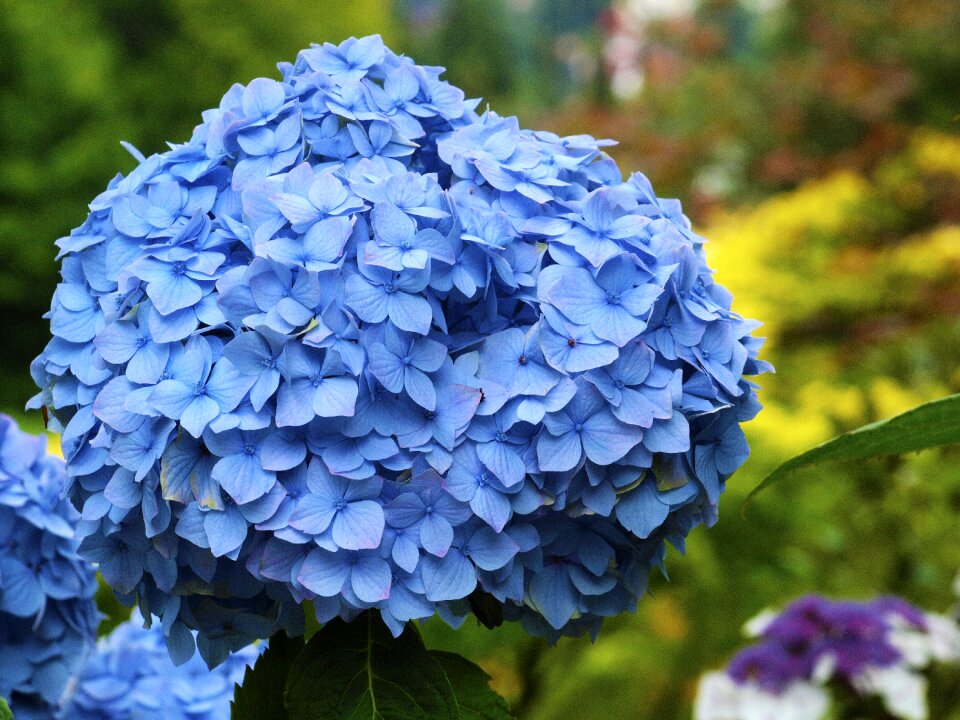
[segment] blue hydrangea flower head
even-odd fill
[[[641,174],[625,178],[604,149],[611,142],[524,130],[441,79],[442,68],[418,66],[371,37],[307,48],[275,78],[232,87],[185,142],[145,159],[93,200],[87,221],[59,242],[62,275],[49,314],[53,338],[32,368],[41,391],[32,404],[46,407],[63,434],[72,498],[83,511],[81,549],[125,601],[161,617],[169,649],[181,661],[198,649],[210,663],[279,628],[298,632],[300,601],[311,600],[321,621],[376,607],[392,630],[438,612],[454,626],[465,618],[473,592],[492,596],[531,632],[550,637],[598,630],[603,618],[634,607],[649,574],[695,525],[714,522],[725,482],[749,454],[740,426],[760,410],[751,377],[766,371],[753,323],[738,316],[705,262],[704,245],[674,201],[659,199]]]
[[[52,718],[69,683],[95,641],[99,617],[94,600],[96,582],[93,567],[78,557],[74,530],[79,515],[61,495],[66,479],[63,461],[46,453],[46,437],[24,434],[10,417],[0,414],[0,697],[6,699],[17,718],[44,720]]]
[[[175,666],[169,657],[160,625],[145,629],[141,615],[135,611],[132,617],[99,642],[96,649],[83,666],[59,717],[65,720],[229,720],[235,684],[241,684],[247,666],[253,664],[262,646],[248,646],[211,671],[197,655],[183,665]]]

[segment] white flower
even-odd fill
[[[879,695],[889,713],[903,720],[928,720],[928,711],[926,699],[927,687],[927,678],[912,671],[904,665],[899,664],[883,668],[870,667],[855,678],[854,683],[858,691],[864,695]]]
[[[779,617],[780,613],[770,608],[766,608],[748,621],[743,627],[744,634],[748,637],[760,637],[773,621]]]
[[[699,683],[694,709],[694,720],[738,720],[739,716],[740,694],[740,687],[725,672],[711,672],[703,675]]]
[[[955,620],[947,616],[933,613],[926,613],[925,618],[927,629],[918,628],[897,615],[891,615],[890,620],[892,628],[889,637],[890,643],[901,653],[905,664],[913,668],[921,668],[927,666],[932,661],[950,661],[960,659],[960,628]]]
[[[929,613],[926,616],[930,646],[930,653],[933,659],[940,661],[953,661],[960,660],[960,627],[955,619],[945,615]]]
[[[703,676],[700,682],[694,710],[694,720],[823,720],[830,706],[828,694],[822,688],[803,682],[794,682],[782,693],[776,695],[750,683],[740,685],[723,672],[713,672]]]

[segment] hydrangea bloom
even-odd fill
[[[255,661],[259,649],[250,646],[233,655],[225,663],[210,671],[198,656],[178,667],[173,665],[167,651],[162,630],[159,624],[145,630],[141,615],[135,611],[133,617],[100,641],[94,654],[88,659],[60,716],[67,720],[229,720],[235,684],[242,683],[246,667]]]
[[[735,655],[724,672],[709,673],[701,680],[695,712],[696,720],[820,720],[829,716],[832,687],[863,697],[879,696],[890,715],[907,720],[925,720],[928,715],[926,704],[926,679],[917,671],[934,662],[960,661],[960,627],[948,616],[926,613],[896,597],[881,597],[868,602],[834,601],[817,596],[808,596],[795,601],[780,613],[765,612],[747,624],[747,633],[760,637],[756,643]]]
[[[53,716],[68,683],[95,642],[98,615],[94,601],[96,582],[93,568],[78,557],[74,529],[78,514],[61,496],[66,478],[62,461],[45,453],[46,438],[24,434],[11,418],[0,414],[0,696],[8,701],[18,720],[47,720]]]
[[[82,549],[124,599],[160,616],[174,657],[190,657],[197,628],[200,651],[210,663],[279,627],[297,631],[297,602],[312,600],[320,621],[377,607],[392,630],[437,612],[454,625],[464,619],[474,590],[490,594],[531,632],[551,637],[597,630],[603,618],[633,608],[668,541],[680,547],[691,527],[715,521],[723,484],[749,454],[740,425],[760,409],[750,377],[770,367],[756,358],[760,343],[705,265],[703,245],[674,201],[659,199],[639,173],[624,179],[598,139],[521,130],[516,119],[475,112],[476,103],[440,78],[441,68],[417,66],[371,37],[304,49],[293,64],[280,64],[281,81],[261,78],[230,89],[186,143],[145,159],[93,201],[86,223],[58,242],[63,274],[49,314],[53,339],[32,367],[43,405],[62,426],[73,500],[83,509]]]

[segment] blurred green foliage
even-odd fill
[[[758,610],[813,590],[847,598],[895,592],[932,611],[951,605],[951,580],[960,567],[960,451],[953,449],[807,471],[759,496],[745,520],[738,504],[758,481],[783,460],[831,436],[960,389],[960,107],[960,4],[952,0],[913,0],[744,2],[703,0],[694,12],[644,25],[646,87],[636,100],[613,102],[604,84],[600,0],[358,0],[337,5],[279,0],[85,0],[0,0],[0,307],[4,320],[0,408],[17,411],[33,392],[25,367],[46,341],[45,311],[56,280],[53,241],[84,220],[85,206],[117,171],[128,171],[134,162],[117,143],[127,139],[147,154],[188,138],[203,109],[215,105],[231,84],[267,74],[309,43],[375,32],[422,63],[446,65],[451,79],[504,114],[519,113],[524,125],[617,138],[613,153],[625,169],[646,171],[661,194],[679,194],[710,242],[707,254],[744,315],[765,320],[769,339],[765,354],[779,374],[763,378],[765,411],[748,428],[754,456],[728,487],[717,527],[692,533],[686,559],[669,553],[670,582],[656,577],[637,614],[609,620],[598,640],[564,640],[551,649],[510,624],[488,631],[470,620],[457,632],[433,621],[424,629],[428,646],[461,651],[480,663],[523,720],[687,718],[699,673],[722,665],[741,642],[740,625]],[[954,669],[935,698],[933,718],[958,718],[960,697]],[[116,622],[120,608],[104,604]]]
[[[805,179],[843,168],[869,170],[909,141],[911,128],[921,126],[956,130],[960,105],[960,4],[953,0],[871,0],[867,2],[829,0],[699,0],[692,14],[672,13],[643,22],[619,38],[633,42],[644,90],[634,98],[602,107],[573,100],[551,120],[565,131],[588,126],[596,133],[622,140],[620,155],[652,176],[661,192],[674,193],[700,204],[715,202],[742,204],[796,186]],[[672,3],[653,0],[624,0],[615,4],[629,17],[643,17],[629,8],[667,7]]]
[[[98,572],[97,577],[98,585],[95,597],[97,607],[102,615],[98,628],[98,637],[103,637],[108,635],[118,626],[130,619],[131,609],[121,604],[115,596],[112,589],[107,584]]]

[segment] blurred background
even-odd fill
[[[231,84],[267,74],[308,44],[379,32],[393,49],[449,69],[447,78],[503,115],[518,114],[523,126],[618,139],[611,153],[626,171],[646,172],[660,195],[681,198],[698,230],[710,239],[708,260],[736,296],[735,310],[766,321],[766,358],[777,365],[778,375],[763,378],[765,411],[746,428],[754,455],[729,484],[717,527],[692,533],[686,558],[669,551],[670,581],[656,576],[637,613],[610,621],[597,641],[568,639],[551,648],[507,626],[489,632],[470,621],[456,633],[434,622],[427,627],[428,644],[458,649],[483,664],[521,719],[689,718],[698,674],[723,664],[740,644],[740,627],[755,612],[810,591],[856,598],[894,592],[932,611],[947,610],[960,560],[960,453],[955,449],[806,472],[765,492],[741,517],[742,498],[780,461],[830,436],[960,389],[960,4],[954,0],[422,0],[355,0],[337,5],[281,0],[0,0],[0,305],[3,339],[0,361],[0,407],[38,431],[43,421],[21,411],[34,389],[26,367],[47,341],[46,311],[56,280],[53,241],[84,221],[87,204],[115,174],[135,164],[118,142],[127,139],[147,154],[165,149],[164,141],[182,141]],[[933,718],[960,717],[960,681],[947,677],[933,700]]]

